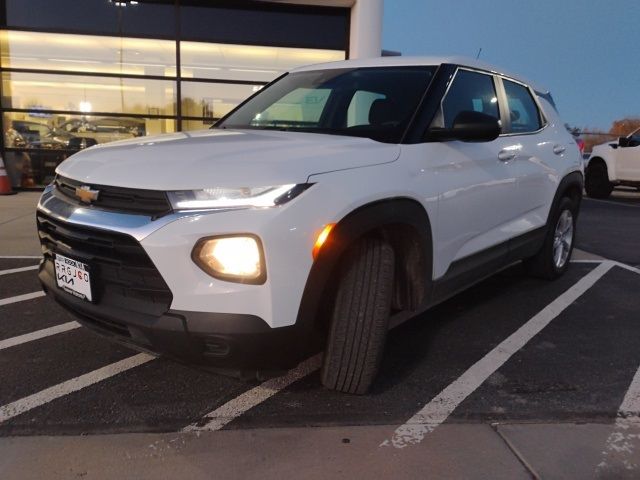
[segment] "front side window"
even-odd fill
[[[458,114],[464,111],[474,111],[486,114],[499,119],[499,113],[498,102],[494,82],[492,76],[476,72],[461,69],[457,71],[452,84],[442,103],[442,106],[432,123],[432,127],[441,128],[452,128],[454,121]]]
[[[290,73],[263,90],[215,126],[219,128],[266,129],[300,131],[366,137],[385,142],[398,143],[412,118],[435,71],[435,66],[341,69]]]
[[[542,125],[540,113],[536,104],[534,101],[528,88],[520,84],[504,79],[503,80],[505,91],[507,97],[508,107],[511,123],[511,132],[516,133],[523,133],[534,132],[540,129]]]

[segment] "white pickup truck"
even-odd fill
[[[588,162],[586,172],[585,187],[587,195],[594,198],[608,198],[615,186],[630,186],[640,189],[640,127],[625,137],[620,137],[618,141],[605,143],[594,147]]]

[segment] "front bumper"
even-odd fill
[[[113,305],[93,304],[75,297],[59,289],[55,283],[53,261],[45,259],[40,266],[39,277],[44,291],[60,305],[75,316],[80,323],[103,336],[136,349],[191,363],[237,372],[249,372],[287,369],[293,367],[314,349],[310,341],[311,333],[298,326],[272,328],[260,318],[253,315],[177,311],[170,309],[159,315],[152,313],[135,312]]]
[[[156,219],[141,215],[125,214],[72,203],[51,188],[46,190],[38,206],[37,217],[44,258],[39,274],[44,290],[86,326],[113,339],[140,349],[192,362],[225,369],[266,370],[290,368],[315,348],[316,339],[324,337],[311,331],[310,322],[297,322],[297,314],[310,263],[309,251],[299,239],[300,230],[295,228],[282,229],[282,217],[273,218],[276,212],[219,212],[208,214],[170,214]],[[248,231],[245,226],[250,224],[267,246],[268,278],[264,285],[245,285],[220,281],[205,274],[190,258],[191,249],[198,239],[209,235]],[[95,288],[93,303],[78,299],[59,289],[55,282],[53,257],[57,253],[91,264],[92,284]],[[286,263],[287,267],[274,268]]]

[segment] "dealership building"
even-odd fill
[[[340,0],[256,1],[234,0],[0,0],[1,118],[3,131],[1,151],[14,187],[37,188],[51,181],[56,165],[74,152],[95,144],[149,135],[207,128],[241,101],[287,70],[300,65],[354,58],[377,56],[381,54],[382,0]]]

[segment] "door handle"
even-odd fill
[[[558,144],[557,144],[553,146],[553,153],[557,155],[560,155],[564,153],[566,149],[566,147],[562,145]]]
[[[504,162],[512,160],[517,157],[517,152],[513,150],[508,150],[504,149],[506,150],[501,150],[498,154],[498,158],[500,161],[504,161]]]

